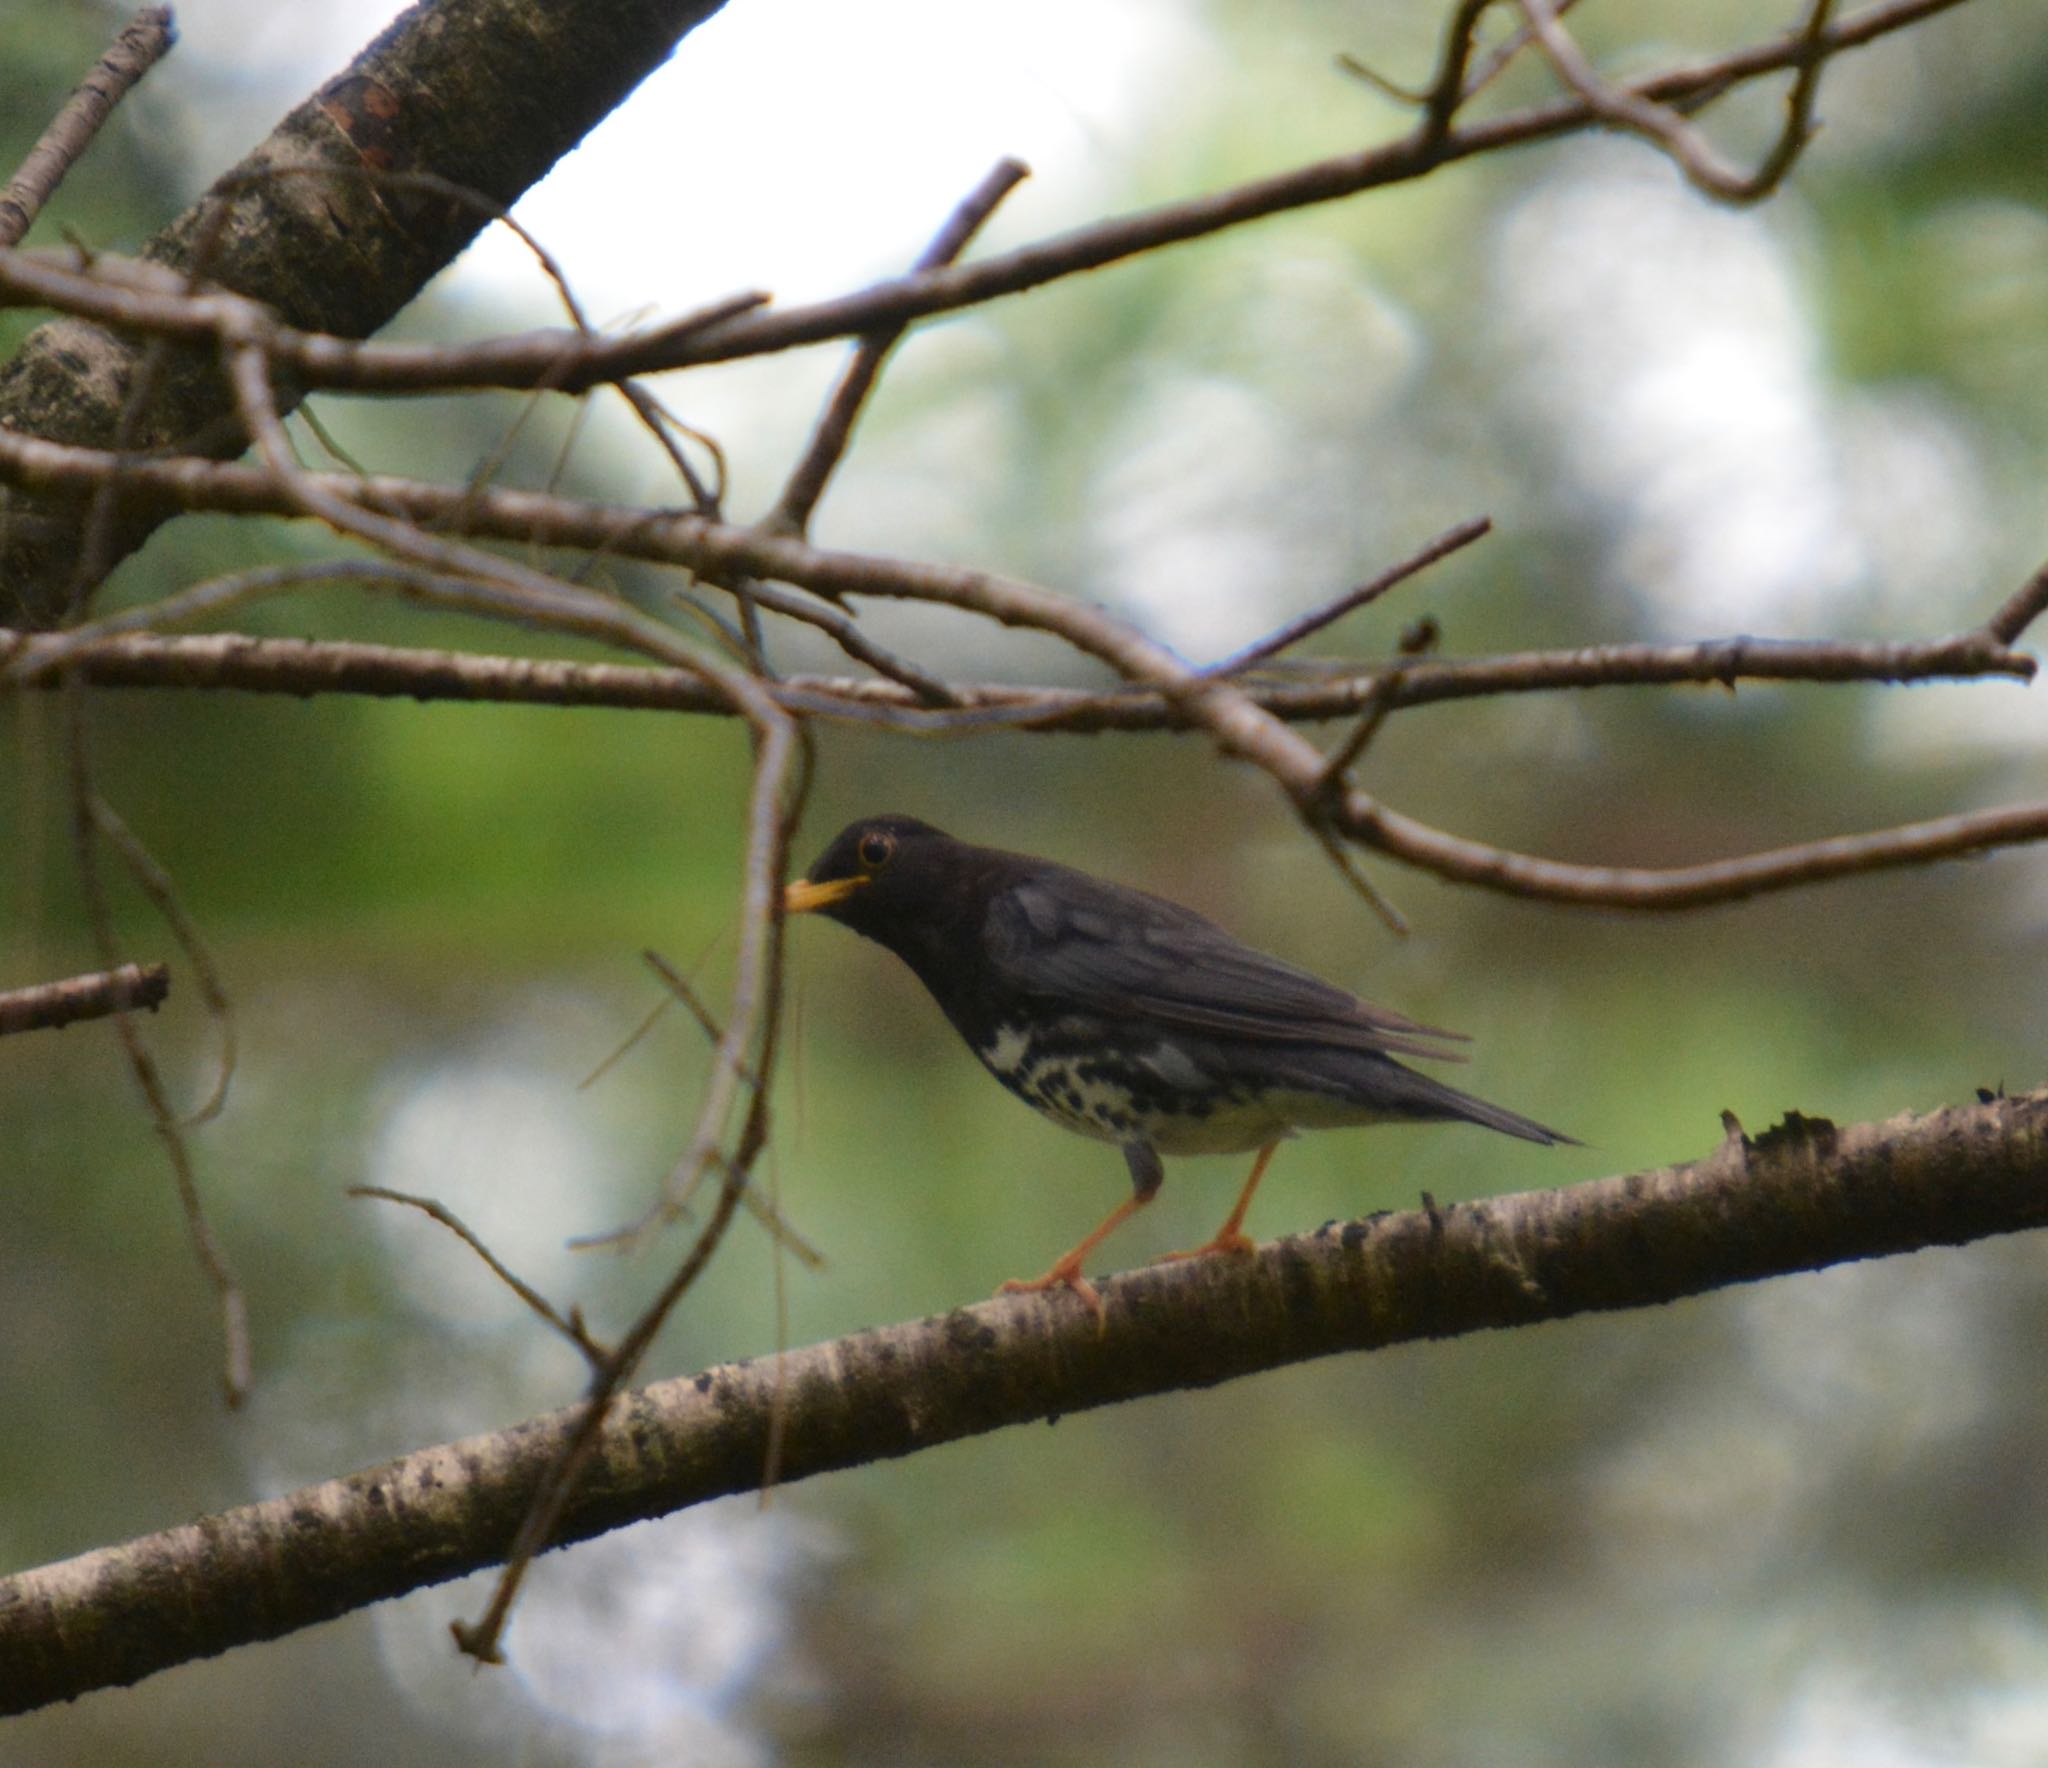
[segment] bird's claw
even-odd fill
[[[1082,1273],[1079,1260],[1064,1257],[1038,1278],[1006,1280],[999,1285],[998,1294],[1040,1293],[1056,1287],[1068,1288],[1093,1311],[1099,1326],[1105,1322],[1105,1305],[1098,1290]]]
[[[1220,1232],[1209,1242],[1195,1248],[1167,1253],[1151,1262],[1159,1264],[1187,1261],[1212,1255],[1245,1256],[1255,1251],[1256,1242],[1240,1230],[1227,1229]]]

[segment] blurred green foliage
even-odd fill
[[[1950,1761],[1938,1739],[2019,1737],[2014,1764],[2046,1755],[2048,1255],[2031,1240],[1846,1270],[1658,1311],[1336,1362],[987,1439],[776,1495],[833,1539],[770,1667],[724,1698],[739,1760],[1590,1765]],[[364,1179],[435,1192],[603,1327],[627,1319],[660,1267],[559,1250],[637,1213],[686,1132],[706,1057],[677,1015],[591,1090],[577,1084],[659,998],[634,954],[652,944],[717,990],[728,972],[747,745],[727,723],[643,714],[105,691],[87,709],[101,786],[174,875],[236,998],[244,1057],[225,1116],[192,1138],[213,1219],[251,1292],[260,1389],[244,1417],[218,1409],[212,1319],[152,1136],[104,1026],[0,1048],[0,1562],[23,1567],[568,1400],[577,1378],[508,1297],[469,1281],[431,1223],[342,1195]],[[1640,147],[1534,149],[1124,266],[911,340],[820,519],[825,542],[975,560],[1120,603],[1191,644],[1253,634],[1480,508],[1497,536],[1319,645],[1378,656],[1425,610],[1457,652],[1727,630],[1719,607],[1673,612],[1623,542],[1639,496],[1593,483],[1564,410],[1614,406],[1626,386],[1524,394],[1573,339],[1513,342],[1513,218],[1545,191],[1643,175]],[[1456,1132],[1321,1136],[1285,1149],[1251,1224],[1266,1235],[1412,1201],[1545,1185],[1704,1153],[1726,1107],[1757,1131],[1788,1107],[1852,1121],[2038,1081],[2047,1026],[2041,862],[2026,852],[1669,921],[1573,914],[1374,871],[1419,930],[1392,942],[1263,787],[1192,738],[913,740],[826,729],[801,858],[850,815],[889,807],[1159,889],[1379,1000],[1476,1034],[1473,1085],[1587,1140],[1555,1154]],[[2048,463],[2048,239],[2038,110],[2048,33],[2026,0],[1982,0],[1830,75],[1822,143],[1755,236],[1791,291],[1827,447],[1930,411],[1986,501],[1960,567],[1904,572],[1881,529],[1811,628],[1913,634],[1978,622],[2048,547],[2038,490]],[[947,1307],[1040,1268],[1122,1192],[1116,1155],[1030,1120],[980,1073],[906,974],[834,928],[801,926],[790,945],[793,1003],[768,1181],[830,1265],[813,1276],[741,1228],[659,1347],[659,1374]],[[2035,792],[2048,725],[2021,688],[1628,691],[1420,711],[1393,722],[1366,762],[1373,790],[1450,829],[1569,859],[1673,865]],[[546,1720],[517,1674],[460,1695],[441,1639],[396,1630],[403,1604],[0,1731],[0,1758],[30,1764],[268,1760],[284,1727],[303,1762],[640,1761],[603,1712]],[[1395,123],[1384,100],[1328,70],[1338,48],[1412,75],[1433,47],[1431,12],[1297,4],[1209,9],[1215,64],[1157,116],[1122,201],[1161,201],[1373,139]],[[0,926],[9,983],[90,967],[64,815],[57,706],[0,701]],[[47,223],[130,244],[214,171],[153,150],[141,104],[124,110]],[[0,66],[0,158],[11,163],[111,28],[102,7],[13,7]],[[480,400],[419,415],[332,401],[327,418],[374,465],[457,479],[489,454],[517,406]],[[332,589],[251,611],[253,630],[561,649]],[[186,520],[122,570],[115,600],[325,542],[296,528]],[[1771,8],[1642,4],[1586,20],[1593,47],[1638,58],[1777,29]],[[1087,674],[961,622],[878,608],[874,629],[965,674]],[[1195,1161],[1106,1252],[1133,1262],[1213,1229],[1238,1170]],[[212,1045],[185,971],[150,1029],[183,1096],[198,1090]],[[578,489],[637,483],[621,429],[594,424],[568,455]],[[407,317],[408,335],[535,323],[441,295]],[[550,412],[511,451],[508,479],[541,483],[568,435]],[[117,880],[123,945],[169,956],[161,922]],[[1920,484],[1910,473],[1841,510],[1850,525]],[[798,431],[749,444],[787,460]]]

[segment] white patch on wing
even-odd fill
[[[1140,1056],[1140,1062],[1163,1082],[1178,1091],[1191,1092],[1201,1089],[1207,1080],[1204,1072],[1180,1046],[1162,1042]]]
[[[1020,1026],[1008,1025],[997,1028],[993,1042],[977,1052],[984,1065],[1000,1078],[1010,1080],[1016,1076],[1026,1057],[1030,1040]]]

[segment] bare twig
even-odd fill
[[[500,1662],[502,1633],[533,1556],[558,1539],[562,1522],[600,1445],[603,1429],[621,1389],[630,1380],[673,1309],[708,1265],[748,1188],[751,1168],[767,1140],[767,1089],[755,1087],[733,1155],[722,1161],[723,1178],[712,1213],[684,1259],[614,1352],[597,1371],[571,1431],[549,1460],[525,1512],[486,1610],[477,1623],[456,1623],[452,1630],[460,1648],[480,1662]],[[742,968],[734,989],[734,1019],[760,1038],[759,1073],[770,1071],[779,1025],[781,941],[781,880],[786,868],[788,837],[800,804],[783,800],[793,780],[799,800],[807,768],[792,727],[778,723],[761,731],[750,804],[748,853],[742,903]],[[736,1064],[730,1025],[717,1042],[722,1062]],[[758,935],[764,948],[758,970],[746,967],[748,948]],[[711,1121],[708,1106],[699,1124]],[[673,1176],[666,1197],[675,1196]]]
[[[1396,937],[1407,938],[1411,932],[1410,924],[1394,903],[1365,873],[1352,852],[1319,823],[1310,821],[1311,834],[1342,878]]]
[[[722,1040],[724,1035],[716,1020],[685,976],[655,950],[647,949],[642,952],[642,960],[662,982],[672,998],[681,1003],[715,1048]],[[746,1077],[752,1085],[755,1079],[750,1075]]]
[[[224,1397],[231,1408],[241,1405],[252,1381],[246,1300],[205,1215],[185,1138],[153,1057],[128,1011],[117,1009],[113,1019],[127,1061],[171,1167],[177,1195],[201,1270],[215,1293],[221,1313]],[[84,688],[74,680],[66,696],[69,749],[68,783],[71,796],[74,853],[93,937],[105,967],[114,969],[116,944],[112,918],[98,866],[97,839],[104,829],[85,744]]]
[[[1401,647],[1403,661],[1393,666],[1381,679],[1381,690],[1367,707],[1345,740],[1329,755],[1315,789],[1313,802],[1322,803],[1339,788],[1347,771],[1358,761],[1383,726],[1401,690],[1409,665],[1407,659],[1426,654],[1437,642],[1438,632],[1433,622],[1421,622],[1404,636]]]
[[[920,665],[886,649],[863,632],[852,613],[815,605],[757,580],[747,579],[753,603],[827,633],[850,658],[868,664],[878,675],[902,685],[920,706],[931,708],[953,708],[962,704],[953,688]]]
[[[469,580],[449,594],[451,602],[630,644],[699,673],[755,729],[756,753],[732,1014],[717,1046],[692,1140],[647,1220],[649,1225],[675,1218],[677,1193],[714,1162],[725,1172],[716,1206],[685,1259],[613,1353],[596,1367],[585,1409],[585,1433],[570,1442],[533,1499],[505,1573],[481,1623],[456,1629],[463,1648],[485,1662],[497,1659],[499,1637],[529,1560],[548,1540],[581,1475],[589,1449],[618,1389],[630,1377],[678,1300],[710,1260],[746,1190],[749,1167],[766,1137],[766,1090],[749,1082],[769,1071],[776,1027],[781,939],[780,895],[790,814],[783,801],[799,752],[792,722],[760,684],[744,673],[688,650],[664,629],[624,605],[457,542],[435,537],[335,495],[298,467],[286,444],[260,327],[244,312],[223,339],[239,412],[267,465],[302,510],[409,563]],[[733,1106],[743,1088],[750,1098],[734,1154],[720,1154]]]
[[[2002,645],[2013,645],[2044,609],[2048,611],[2048,564],[2044,564],[1998,609],[1987,623],[1985,630],[1994,641]]]
[[[1354,611],[1368,605],[1443,558],[1471,544],[1491,531],[1491,519],[1482,517],[1462,523],[1433,540],[1414,555],[1279,628],[1275,632],[1227,658],[1209,666],[1204,674],[1219,677],[1236,675],[1284,651]]]
[[[191,967],[194,982],[216,1032],[218,1048],[213,1081],[203,1098],[180,1120],[188,1127],[214,1119],[224,1106],[238,1058],[235,1017],[222,982],[219,967],[199,927],[184,908],[170,875],[110,804],[94,792],[88,806],[98,833],[115,848],[130,876],[166,924]]]
[[[872,331],[860,339],[779,499],[761,523],[769,532],[803,536],[831,474],[845,450],[862,407],[905,325],[898,323]],[[933,270],[954,262],[1007,194],[1029,174],[1026,165],[1005,157],[961,203],[915,264],[914,274]]]
[[[940,601],[996,620],[1051,632],[1163,696],[1185,721],[1206,725],[1232,749],[1264,767],[1301,805],[1323,805],[1327,761],[1287,731],[1264,705],[1233,686],[1202,678],[1128,626],[1041,588],[977,571],[830,552],[794,540],[680,516],[649,525],[643,512],[619,512],[597,523],[593,537],[650,550],[657,529],[670,560],[709,575],[774,577],[824,593]],[[1333,816],[1333,827],[1398,858],[1462,881],[1561,900],[1656,908],[1689,906],[1836,875],[1849,860],[1837,842],[1786,851],[1761,864],[1737,861],[1672,874],[1562,865],[1465,842],[1406,819],[1353,792]],[[562,625],[704,671],[710,664],[628,609],[371,511],[371,501],[396,509],[439,506],[442,498],[301,472],[274,434],[265,443],[273,477],[261,496],[278,498],[431,569],[476,572],[479,582],[451,594],[453,605]],[[1793,676],[1812,666],[1829,678],[1881,676],[1909,660],[1898,648],[1781,647],[1741,639],[1714,646],[1506,661],[1485,682],[1486,689],[1660,679],[1724,679],[1751,672]],[[1918,830],[1853,842],[1854,870],[1904,864],[2001,840],[2035,838],[2023,811],[1972,819],[1931,839]],[[2035,664],[1985,631],[1940,642],[1941,654],[1968,672],[2031,675]],[[851,706],[810,706],[721,667],[707,684],[730,706],[849,711]],[[251,339],[236,347],[234,368],[248,404],[259,411],[269,385],[266,354]],[[1404,666],[1401,698],[1413,702],[1473,688],[1429,668]],[[487,501],[540,527],[562,513],[559,500],[493,493]],[[15,672],[35,668],[33,642],[16,644]],[[1046,723],[1050,708],[1031,706],[1025,722]],[[487,580],[509,576],[517,585],[494,591]],[[971,708],[960,716],[971,722],[990,715]]]
[[[154,1010],[168,996],[169,976],[167,965],[129,963],[107,970],[0,992],[0,1036],[39,1029],[57,1029],[78,1022],[141,1009]]]
[[[1371,847],[1452,882],[1560,904],[1661,912],[1698,909],[1855,876],[1905,868],[2048,840],[2048,799],[2020,803],[1695,865],[1669,868],[1606,867],[1550,861],[1459,838],[1391,810],[1354,790],[1333,816],[1334,825]]]
[[[767,1136],[766,1088],[754,1082],[770,1073],[778,1021],[782,886],[793,803],[788,803],[792,781],[801,782],[803,752],[793,721],[754,677],[686,648],[669,630],[610,598],[373,511],[302,470],[288,447],[265,343],[270,321],[244,307],[223,312],[222,345],[238,411],[266,466],[299,511],[448,581],[435,595],[446,604],[626,644],[696,673],[752,726],[756,743],[732,1010],[716,1047],[691,1143],[634,1235],[675,1219],[688,1187],[713,1166],[723,1174],[716,1204],[683,1261],[617,1347],[595,1366],[581,1426],[546,1473],[523,1521],[504,1574],[481,1622],[455,1629],[462,1648],[484,1661],[496,1661],[500,1636],[531,1556],[550,1540],[559,1516],[577,1488],[587,1456],[620,1387],[629,1380],[671,1311],[708,1263],[747,1191],[749,1171]],[[744,1092],[747,1102],[734,1150],[723,1152],[735,1104]]]
[[[1105,221],[974,263],[926,271],[804,307],[748,313],[710,323],[700,314],[615,338],[545,331],[474,346],[371,344],[272,325],[263,345],[296,384],[388,392],[547,385],[568,392],[665,369],[752,356],[874,331],[980,303],[1255,220],[1416,178],[1446,163],[1610,123],[1598,107],[1577,95],[1458,128],[1438,125],[1436,107],[1409,136],[1384,146],[1312,164],[1212,194]],[[46,304],[108,324],[194,338],[224,335],[235,298],[216,294],[184,300],[178,275],[131,261],[97,258],[88,272],[75,254],[17,253],[0,259],[0,302]],[[1613,90],[1631,100],[1673,108],[1715,99],[1747,82],[1788,68],[1806,71],[1836,54],[1914,25],[1965,0],[1887,0],[1836,23],[1649,76]],[[1461,0],[1440,84],[1446,120],[1462,99],[1471,23],[1484,0]]]
[[[301,697],[320,693],[721,714],[732,708],[692,670],[404,648],[346,640],[314,641],[231,633],[167,638],[95,628],[92,641],[72,647],[73,634],[0,633],[1,685],[53,686],[65,660],[97,686],[193,690],[227,689]],[[1309,681],[1247,681],[1241,691],[1272,716],[1292,724],[1357,716],[1383,702],[1396,711],[1518,694],[1680,684],[1735,686],[1740,682],[1887,683],[2033,678],[2036,660],[1979,631],[1923,641],[1774,641],[1743,638],[1674,645],[1624,644],[1417,663],[1352,664]],[[1185,730],[1195,721],[1158,691],[1139,686],[1100,692],[1064,687],[985,683],[948,683],[956,711],[928,710],[896,682],[835,676],[791,676],[768,691],[791,712],[940,733],[1001,725],[1083,734]],[[339,561],[317,568],[289,567],[291,582],[360,576],[406,588],[416,582],[455,593],[466,581],[389,565]]]
[[[1535,38],[1533,30],[1525,23],[1513,31],[1471,69],[1464,88],[1464,98],[1469,100],[1490,85]],[[1553,9],[1555,16],[1560,20],[1574,8],[1578,0],[1558,0]]]
[[[643,960],[663,982],[668,992],[623,1041],[579,1085],[584,1088],[591,1086],[636,1046],[671,1005],[680,1002],[715,1049],[723,1040],[725,1034],[704,1002],[682,973],[658,953],[648,949],[642,953]],[[748,1178],[741,1202],[776,1242],[813,1270],[824,1268],[825,1256],[787,1221],[776,1204]],[[620,1236],[604,1234],[571,1243],[581,1248],[614,1245]],[[695,1182],[671,1201],[679,1212],[694,1194]],[[742,1072],[748,1085],[757,1084],[754,1075]]]
[[[1564,28],[1551,0],[1517,0],[1532,32],[1561,79],[1608,125],[1640,136],[1662,149],[1698,190],[1720,201],[1750,205],[1774,192],[1812,137],[1812,109],[1827,52],[1826,37],[1834,0],[1814,0],[1806,23],[1798,35],[1797,75],[1787,101],[1787,114],[1781,133],[1754,172],[1746,174],[1728,164],[1677,107],[1605,81]]]
[[[1446,27],[1445,44],[1439,62],[1438,73],[1424,99],[1419,143],[1433,150],[1441,148],[1448,139],[1456,113],[1468,95],[1467,71],[1478,25],[1491,0],[1458,0]]]
[[[170,6],[150,6],[139,10],[87,77],[72,94],[0,193],[0,247],[12,247],[24,236],[45,203],[126,94],[173,45],[177,39]]]
[[[611,1351],[591,1337],[579,1314],[562,1315],[542,1294],[512,1272],[460,1218],[438,1201],[376,1185],[349,1186],[347,1195],[397,1203],[422,1212],[454,1234],[543,1321],[577,1348],[592,1366],[601,1366]]]
[[[705,572],[746,571],[830,593],[853,581],[863,593],[947,600],[942,584],[960,574],[912,563],[823,552],[798,541],[687,516],[516,491],[466,491],[401,479],[296,472],[291,488],[266,469],[190,458],[133,462],[111,453],[0,433],[0,476],[43,487],[82,486],[122,474],[138,489],[195,510],[305,514],[295,489],[318,490],[338,503],[449,533],[611,553]],[[1930,675],[2031,677],[2037,664],[2011,647],[2006,625],[2031,603],[2022,590],[1984,631],[1903,644],[1778,641],[1745,637],[1686,645],[1592,647],[1409,670],[1395,708],[1492,693],[1687,681],[1923,679]],[[1107,701],[1083,693],[952,689],[969,711],[962,719],[928,721],[930,729],[983,722],[1011,705],[1023,721],[1049,717],[1070,729],[1147,728],[1165,719],[1154,696]],[[157,623],[147,607],[62,635],[27,635],[0,628],[0,652],[18,679],[56,670],[102,636]],[[1365,671],[1339,684],[1262,693],[1275,715],[1292,719],[1344,716],[1361,709],[1377,678]],[[151,681],[144,657],[161,657],[175,684],[174,656],[196,670],[207,640],[166,651],[143,645],[125,650],[130,685]],[[232,579],[261,594],[264,585],[362,573],[359,563],[286,569],[289,575]],[[856,688],[851,697],[868,706],[912,705],[936,684],[915,684],[912,696]],[[791,600],[776,610],[820,625],[825,611]],[[392,654],[373,648],[330,654],[353,665]],[[170,603],[184,619],[210,605]],[[524,693],[508,685],[507,694],[548,699],[553,690]],[[388,691],[436,692],[428,683]],[[293,655],[250,649],[246,657]]]

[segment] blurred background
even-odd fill
[[[485,1764],[1101,1762],[2018,1768],[2048,1759],[2048,1244],[2036,1237],[1819,1274],[1658,1310],[1338,1361],[1004,1434],[627,1531],[539,1566],[500,1672],[477,1676],[446,1637],[484,1587],[451,1586],[0,1728],[8,1765],[263,1761]],[[1327,653],[1380,657],[1426,612],[1452,654],[1645,638],[1929,635],[1978,624],[2048,553],[2047,21],[2028,0],[1979,1],[1830,68],[1819,142],[1784,195],[1752,215],[1709,208],[1642,146],[1590,140],[1522,151],[1145,259],[915,333],[891,369],[815,531],[823,543],[992,566],[1110,603],[1198,662],[1222,655],[1475,513],[1497,534],[1331,635]],[[541,1288],[616,1327],[658,1283],[668,1245],[629,1262],[565,1246],[637,1215],[688,1132],[706,1052],[678,1014],[592,1088],[578,1085],[656,1001],[644,945],[718,986],[729,971],[746,750],[729,724],[648,714],[104,691],[90,709],[102,789],[173,873],[236,1002],[243,1056],[225,1114],[192,1140],[211,1217],[251,1295],[258,1388],[242,1416],[220,1408],[215,1324],[154,1138],[104,1024],[0,1043],[0,1568],[28,1567],[566,1403],[579,1368],[445,1233],[344,1188],[376,1183],[441,1197]],[[1193,737],[909,739],[827,730],[799,863],[851,815],[891,808],[1166,892],[1375,1000],[1475,1035],[1472,1087],[1585,1139],[1553,1152],[1459,1131],[1323,1135],[1284,1151],[1249,1224],[1261,1238],[1384,1207],[1557,1184],[1703,1154],[1729,1108],[1755,1132],[1789,1109],[1858,1121],[2042,1080],[2048,860],[2026,851],[1671,920],[1514,904],[1375,867],[1416,932],[1394,941],[1257,780]],[[735,0],[520,210],[608,323],[760,285],[795,300],[899,270],[1000,153],[1035,167],[986,236],[991,248],[1386,138],[1404,119],[1334,56],[1421,81],[1440,21],[1412,5],[1064,0],[1029,9]],[[1039,1123],[988,1081],[895,961],[828,925],[792,937],[793,1014],[765,1183],[829,1263],[809,1272],[743,1221],[660,1343],[654,1376],[943,1309],[1041,1268],[1124,1193],[1116,1154]],[[1966,686],[1611,691],[1414,711],[1380,735],[1365,778],[1394,805],[1460,833],[1571,860],[1671,865],[2039,794],[2048,730],[2039,689]],[[187,0],[180,47],[126,104],[31,237],[132,248],[250,146],[396,10]],[[68,851],[55,708],[0,699],[0,982],[92,968]],[[674,379],[664,396],[727,449],[738,518],[767,508],[842,357],[837,347]],[[0,0],[0,163],[12,164],[121,22],[119,7]],[[323,421],[372,467],[457,480],[502,443],[520,403],[327,400]],[[682,500],[618,411],[529,419],[504,477],[628,501]],[[1624,70],[1766,38],[1790,21],[1770,5],[1639,0],[1574,15],[1588,45]],[[404,336],[466,339],[553,321],[544,281],[505,238],[484,242],[404,317]],[[122,569],[109,606],[251,561],[333,551],[310,530],[187,518]],[[1093,681],[1057,649],[941,614],[877,608],[877,635],[965,676]],[[327,593],[251,611],[256,630],[559,651],[558,645]],[[1187,1161],[1107,1256],[1131,1264],[1213,1230],[1242,1163]],[[203,1085],[211,1038],[185,974],[150,1029],[183,1096]],[[1716,112],[1717,139],[1749,156],[1777,123],[1777,90]],[[147,907],[115,890],[131,956],[171,955]],[[780,637],[784,667],[830,665]]]

